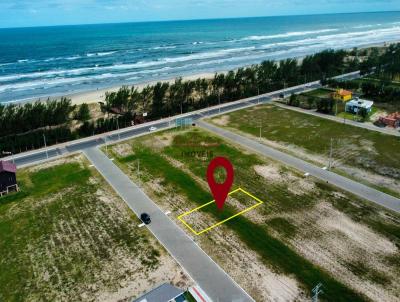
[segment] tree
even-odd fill
[[[366,108],[361,107],[358,112],[358,113],[362,118],[364,122],[368,116],[368,112]]]
[[[148,111],[148,107],[153,98],[153,86],[151,86],[147,85],[142,91],[140,95],[140,96],[142,100],[142,111],[143,113],[147,113]]]
[[[89,108],[88,104],[84,103],[82,104],[81,104],[78,111],[75,116],[75,119],[83,122],[88,120],[91,119],[90,111]]]
[[[153,93],[153,97],[151,113],[152,118],[158,118],[162,117],[166,110],[165,109],[165,103],[164,105],[166,94],[169,88],[169,83],[163,82],[159,82],[154,86]]]

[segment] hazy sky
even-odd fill
[[[400,11],[400,0],[264,0],[0,0],[0,27],[12,27],[65,24],[100,23],[159,20],[194,19],[235,17],[283,15],[325,13],[348,12],[389,11]]]

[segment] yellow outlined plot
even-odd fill
[[[198,232],[193,229],[183,218],[188,215],[212,204],[216,201],[214,200],[213,200],[205,204],[194,209],[184,213],[177,217],[189,230],[196,235],[199,235],[209,231],[218,226],[230,220],[251,210],[255,208],[264,203],[264,202],[259,199],[248,192],[240,188],[237,189],[229,193],[228,195],[231,195],[238,192],[241,192],[249,196],[258,202],[254,205],[249,207],[229,217],[217,223]]]

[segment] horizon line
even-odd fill
[[[70,24],[42,25],[9,27],[1,27],[0,25],[0,30],[5,29],[13,29],[36,28],[61,27],[76,26],[89,26],[102,25],[125,24],[129,24],[158,23],[178,22],[197,21],[225,20],[244,19],[263,18],[287,17],[306,16],[312,16],[335,15],[362,14],[390,13],[399,13],[400,10],[394,10],[390,11],[365,11],[343,12],[322,13],[304,14],[289,14],[261,16],[253,16],[231,17],[212,18],[176,19],[137,21],[111,22],[105,22]]]

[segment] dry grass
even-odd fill
[[[0,301],[119,301],[137,296],[163,282],[171,282],[184,288],[192,283],[181,269],[145,228],[138,228],[139,221],[122,201],[96,172],[88,169],[86,160],[81,156],[75,156],[20,171],[19,176],[22,192],[0,200],[0,248],[2,252],[2,269],[0,273]]]

